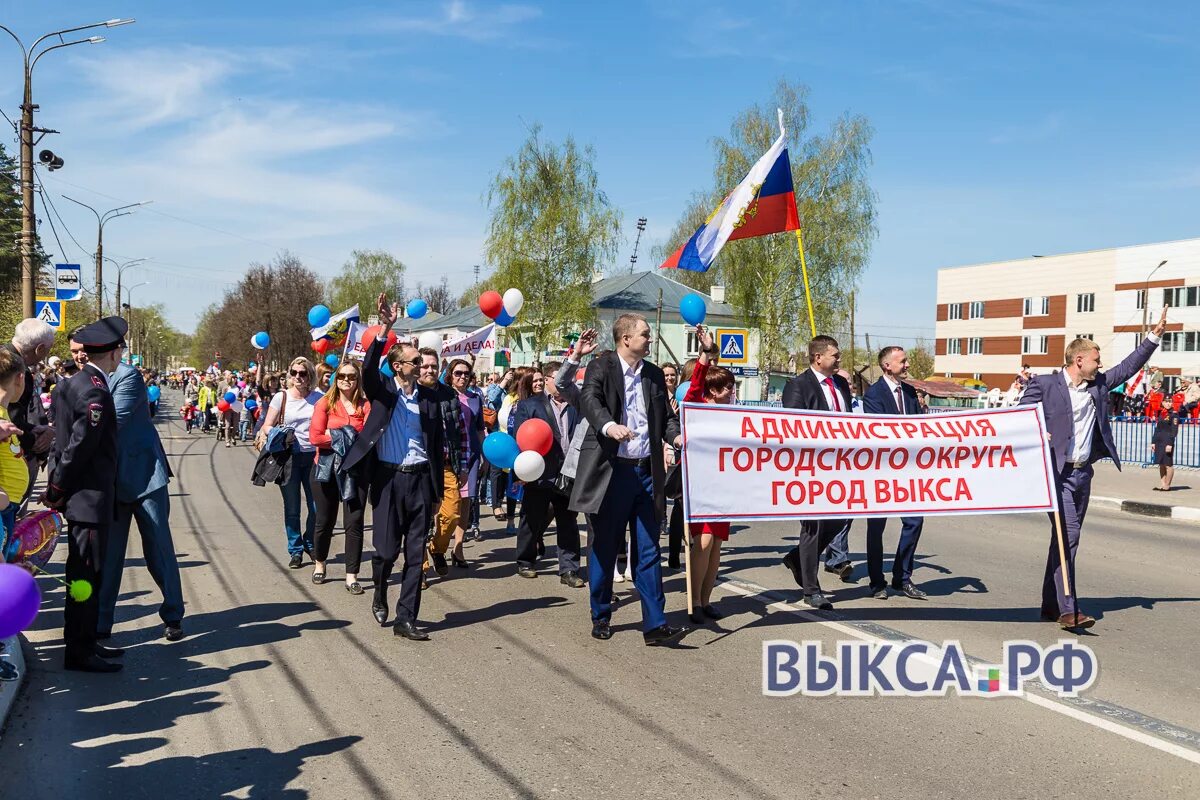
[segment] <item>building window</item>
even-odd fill
[[[953,303],[948,305],[948,320],[962,320],[962,303]]]
[[[983,351],[983,339],[980,337],[973,337],[968,340],[968,355],[980,355]]]
[[[1095,293],[1077,294],[1077,313],[1095,312]]]
[[[969,319],[979,319],[984,317],[984,303],[981,301],[975,301],[970,303],[969,308]]]
[[[1094,335],[1091,333],[1080,333],[1076,335],[1076,339],[1086,339],[1094,341]]]
[[[1165,352],[1195,352],[1200,351],[1200,333],[1191,330],[1190,332],[1173,332],[1165,333],[1162,338],[1161,349]]]
[[[1194,307],[1200,304],[1200,287],[1194,286],[1192,287],[1182,287],[1167,289],[1164,290],[1164,304],[1173,307]]]
[[[982,373],[974,373],[973,376],[974,380],[978,381],[982,381]]]
[[[1145,307],[1146,301],[1146,290],[1137,290],[1136,301],[1136,308],[1140,310]]]
[[[961,355],[961,339],[955,338],[947,339],[946,346],[947,344],[946,351],[948,355]]]
[[[1022,354],[1039,355],[1043,355],[1047,353],[1047,335],[1042,335],[1038,336],[1022,336]]]
[[[1047,316],[1049,313],[1049,297],[1024,298],[1023,307],[1023,316]]]
[[[698,357],[699,353],[698,344],[698,340],[694,330],[689,330],[687,333],[686,345],[688,357]]]

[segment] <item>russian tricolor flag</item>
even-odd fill
[[[726,242],[799,229],[799,222],[788,152],[784,143],[785,135],[780,111],[780,136],[754,166],[746,177],[724,200],[718,208],[684,245],[665,261],[660,268],[677,268],[700,272],[707,271]]]

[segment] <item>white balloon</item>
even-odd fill
[[[545,462],[541,454],[534,450],[520,452],[514,462],[513,471],[517,478],[527,482],[534,481],[541,477],[545,469]]]
[[[441,334],[430,331],[420,335],[418,342],[419,348],[430,348],[436,351],[440,354],[443,342]]]
[[[510,316],[515,318],[523,306],[525,299],[522,292],[518,289],[514,288],[509,288],[503,295],[503,308]]]

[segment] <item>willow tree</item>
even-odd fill
[[[362,318],[366,318],[375,312],[378,295],[385,292],[403,307],[409,298],[404,296],[404,283],[405,265],[393,255],[383,250],[354,250],[342,269],[341,273],[330,281],[326,291],[328,307],[336,314],[357,304]]]
[[[558,342],[565,330],[593,320],[591,278],[596,269],[614,257],[620,240],[621,213],[612,207],[599,186],[592,147],[579,148],[571,136],[560,145],[540,140],[540,126],[534,126],[527,139],[493,179],[486,199],[491,213],[485,255],[496,269],[488,284],[521,289],[526,301],[513,328],[530,338],[534,352],[542,352],[551,342]]]
[[[875,197],[868,180],[872,129],[864,117],[846,114],[836,119],[824,135],[811,132],[807,87],[780,81],[770,102],[747,109],[735,118],[728,137],[714,138],[715,163],[713,188],[694,197],[667,244],[657,252],[665,257],[690,237],[698,225],[743,178],[779,135],[776,108],[783,110],[797,203],[802,230],[817,333],[846,329],[848,298],[867,262],[876,231]],[[759,367],[765,372],[794,370],[791,355],[810,334],[801,263],[794,234],[787,233],[730,242],[724,247],[707,274],[687,281],[702,288],[717,282],[727,286],[727,301],[734,305],[748,325],[760,330]],[[769,381],[763,381],[764,397]]]

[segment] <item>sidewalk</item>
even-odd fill
[[[21,639],[18,635],[0,640],[0,735],[2,735],[8,715],[20,692],[25,678],[26,668]]]
[[[1159,484],[1158,468],[1152,465],[1146,467],[1136,464],[1126,464],[1119,473],[1112,463],[1105,461],[1094,464],[1095,473],[1091,489],[1091,503],[1109,507],[1132,513],[1200,523],[1200,472],[1180,469],[1176,471],[1171,492],[1153,491]]]

